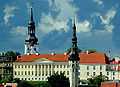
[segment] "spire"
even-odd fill
[[[72,33],[73,33],[72,38],[72,48],[76,50],[77,50],[77,41],[76,30],[75,19],[74,20],[74,21]]]
[[[38,39],[35,34],[35,23],[33,17],[33,10],[31,6],[29,14],[30,18],[29,16],[28,29],[28,35],[26,40],[25,41],[25,47],[26,45],[25,50],[25,54],[28,53],[33,54],[31,53],[36,53],[36,45],[38,45]]]
[[[79,59],[79,55],[78,50],[77,41],[76,30],[75,19],[74,22],[72,30],[72,44],[71,51],[69,55],[69,58],[67,59],[74,61],[78,61]]]
[[[30,20],[33,21],[33,15],[32,6],[30,9]]]

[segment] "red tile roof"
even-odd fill
[[[45,58],[51,61],[61,62],[65,62],[68,61],[68,55],[60,54],[50,55],[52,54],[40,54],[38,55],[32,54],[30,55],[22,55],[17,58],[17,62],[31,62],[35,60]],[[103,53],[96,52],[92,53],[88,53],[90,54],[82,53],[79,54],[80,58],[80,63],[83,64],[107,64],[108,62],[108,57]]]
[[[103,82],[101,83],[101,87],[120,87],[120,83],[116,82],[111,82],[107,81],[109,82]]]

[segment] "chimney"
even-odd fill
[[[86,54],[89,54],[89,51],[87,49]]]

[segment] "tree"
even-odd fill
[[[36,83],[38,84],[34,84],[34,87],[50,87],[47,81],[40,81],[38,82]]]
[[[15,83],[19,83],[20,81],[20,79],[18,78],[14,78],[12,82]]]
[[[19,82],[17,87],[35,87],[27,81],[21,81]]]
[[[6,57],[12,57],[12,60],[15,61],[16,60],[18,55],[20,55],[20,53],[18,52],[11,51],[7,51],[5,54]]]
[[[50,86],[51,87],[70,87],[69,78],[68,78],[63,74],[65,73],[60,73],[60,75],[57,73],[53,74],[52,76],[48,77],[48,83]]]
[[[108,80],[108,77],[104,75],[98,75],[98,76],[91,78],[88,79],[88,85],[93,86],[100,87],[102,81],[103,82]]]

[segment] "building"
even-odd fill
[[[108,82],[103,82],[101,83],[101,87],[120,87],[120,83],[119,82],[111,81],[106,81]]]
[[[20,78],[22,80],[26,80],[30,81],[31,80],[36,81],[40,80],[41,81],[46,81],[48,76],[49,76],[56,72],[61,73],[59,72],[64,72],[67,77],[71,77],[69,76],[71,72],[69,70],[69,63],[68,56],[70,55],[62,54],[43,54],[35,55],[37,54],[32,54],[30,55],[23,55],[19,56],[19,57],[15,63],[14,61],[13,68],[14,73],[14,78]],[[103,53],[96,52],[92,53],[88,53],[88,54],[85,52],[79,54],[80,59],[79,62],[79,77],[78,75],[79,80],[86,80],[91,77],[102,74],[108,76],[111,81],[111,73],[110,73],[108,68],[109,64],[108,61],[108,57]],[[116,76],[114,75],[112,75],[112,78]],[[108,73],[109,71],[109,75]]]
[[[116,71],[114,69],[115,64],[110,64],[109,58],[108,58],[106,54],[98,52],[88,52],[90,51],[82,52],[78,52],[77,41],[76,31],[76,27],[75,22],[73,28],[72,42],[72,46],[70,50],[70,53],[58,54],[53,53],[49,54],[39,54],[37,50],[36,49],[36,45],[38,45],[38,40],[36,36],[35,35],[35,24],[33,20],[33,16],[32,7],[31,9],[31,13],[30,20],[28,26],[28,38],[29,39],[25,40],[25,54],[23,55],[18,56],[17,60],[13,64],[13,74],[14,78],[19,78],[20,80],[35,81],[46,81],[48,77],[52,75],[57,72],[60,73],[62,72],[65,73],[66,77],[68,77],[70,81],[70,87],[78,87],[78,84],[80,80],[87,80],[87,79],[101,74],[107,76],[109,80],[114,80],[119,79],[118,75],[120,74]]]
[[[11,76],[13,76],[13,62],[12,57],[0,56],[0,79],[5,79]]]

